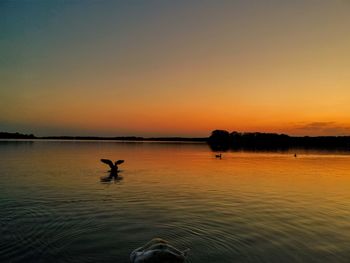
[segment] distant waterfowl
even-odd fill
[[[121,160],[115,161],[114,165],[113,162],[111,160],[107,159],[101,159],[101,163],[102,162],[106,164],[108,164],[111,169],[110,172],[113,173],[117,173],[118,171],[118,165],[124,163],[124,160]]]
[[[169,244],[165,240],[158,238],[153,239],[143,246],[133,251],[130,255],[130,262],[133,263],[183,263],[187,256],[189,249],[185,250],[186,251],[181,251],[174,247]]]
[[[215,158],[220,159],[222,158],[222,154],[220,153],[221,154],[217,154],[216,153]]]
[[[295,159],[297,156],[296,152],[294,155]]]

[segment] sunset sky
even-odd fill
[[[350,135],[350,0],[282,0],[172,1],[0,1],[0,131],[32,133],[41,136],[47,135],[152,136],[208,136],[213,129],[286,133],[292,135]]]

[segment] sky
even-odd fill
[[[0,131],[32,133],[39,136],[53,135],[140,136],[208,136],[213,129],[247,132],[254,131],[284,133],[292,135],[350,135],[350,0],[217,0],[188,0],[73,1],[10,1],[2,0],[0,4]]]

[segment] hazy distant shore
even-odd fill
[[[188,138],[186,137],[149,137],[127,136],[108,137],[92,136],[40,136],[36,136],[32,134],[11,133],[5,132],[0,132],[0,139],[24,139],[47,140],[100,140],[123,141],[174,141],[203,142],[207,142],[209,138],[205,137]]]

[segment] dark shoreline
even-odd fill
[[[207,142],[209,137],[197,137],[193,138],[181,137],[149,137],[127,136],[108,137],[90,136],[43,136],[39,137],[32,134],[9,133],[5,132],[0,132],[0,139],[11,139],[44,140],[90,140],[113,141],[163,141],[186,142]]]
[[[50,136],[48,137],[39,137],[36,139],[53,140],[91,140],[112,141],[158,141],[160,142],[165,141],[170,142],[168,141],[181,142],[207,142],[209,138],[194,138],[172,137],[146,137],[148,138],[140,137],[127,136],[117,137],[105,137],[83,136]]]
[[[0,132],[0,140],[55,140],[78,141],[113,141],[146,142],[196,142],[207,143],[213,151],[248,150],[280,150],[284,151],[290,149],[318,149],[333,150],[338,149],[348,151],[350,151],[350,136],[305,136],[301,137],[293,136],[289,136],[284,134],[266,133],[255,132],[251,133],[228,132],[224,130],[216,130],[212,132],[210,137],[192,137],[188,138],[184,137],[148,137],[126,136],[107,137],[91,136],[46,136],[38,137],[32,134],[27,134]]]
[[[224,130],[215,130],[208,139],[208,143],[213,151],[219,151],[238,150],[242,149],[247,150],[277,150],[300,149],[320,149],[331,150],[338,149],[348,151],[350,151],[350,136],[303,136],[305,137],[290,136],[285,134],[265,133],[256,132],[248,133],[242,133],[234,131],[230,133]]]

